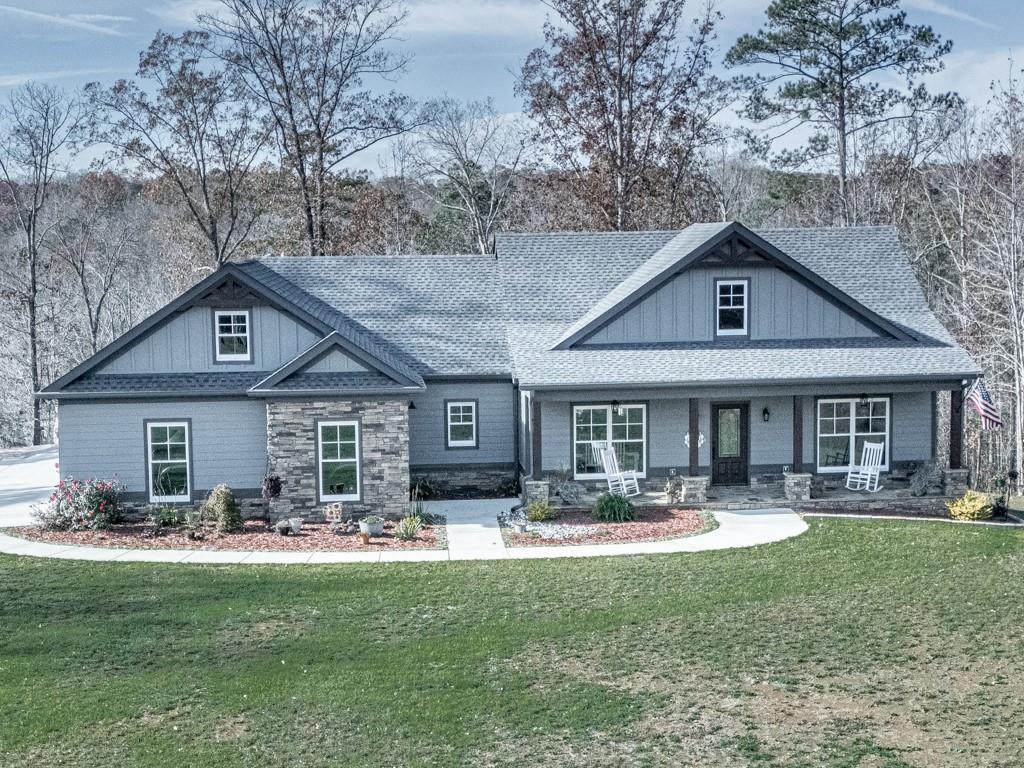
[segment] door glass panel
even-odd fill
[[[718,458],[735,458],[740,456],[741,436],[741,411],[737,408],[723,408],[718,411]]]

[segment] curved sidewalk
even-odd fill
[[[705,551],[752,546],[778,541],[801,534],[807,529],[806,523],[789,508],[713,512],[720,526],[709,533],[678,539],[612,544],[506,548],[503,543],[495,512],[509,500],[439,502],[433,510],[448,515],[448,550],[411,550],[388,552],[317,552],[137,549],[77,546],[39,542],[0,534],[0,553],[57,559],[94,561],[205,564],[304,564],[387,562],[406,562],[587,557]]]

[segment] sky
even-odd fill
[[[108,82],[133,75],[140,52],[158,30],[174,32],[187,28],[196,12],[216,9],[218,0],[0,0],[0,99],[6,98],[11,89],[29,80],[46,81],[73,89],[93,80]],[[408,68],[395,87],[420,100],[448,95],[460,99],[492,98],[499,111],[513,113],[522,108],[513,91],[515,73],[529,51],[542,43],[542,25],[549,10],[538,0],[407,0],[409,15],[397,47],[411,58]],[[946,69],[928,82],[933,90],[955,90],[968,99],[982,104],[987,97],[991,80],[1008,78],[1012,57],[1018,71],[1024,66],[1024,15],[1017,0],[903,0],[911,22],[931,24],[943,37],[954,40],[954,51],[946,58]],[[740,34],[758,28],[769,0],[717,0],[724,19],[719,28],[719,59]],[[355,165],[374,168],[376,157],[357,158]]]

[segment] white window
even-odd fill
[[[748,300],[749,284],[746,279],[740,280],[716,280],[716,334],[720,336],[735,335],[746,335],[748,331]]]
[[[250,312],[246,310],[215,311],[215,336],[216,362],[251,362],[250,317]]]
[[[191,501],[189,427],[188,422],[148,422],[147,427],[147,445],[149,488],[149,497],[151,502],[172,502]]]
[[[883,470],[889,469],[890,419],[890,403],[887,397],[822,399],[817,403],[817,470],[823,473],[844,472],[859,462],[865,442],[883,443]]]
[[[621,470],[633,470],[644,476],[646,471],[646,406],[642,404],[617,404],[574,406],[573,413],[574,445],[574,477],[584,479],[605,477],[598,450],[610,441],[616,452]]]
[[[447,401],[446,406],[446,445],[450,448],[472,448],[477,447],[477,436],[476,417],[477,407],[475,401]]]
[[[321,501],[327,502],[360,500],[360,466],[359,423],[355,421],[325,421],[318,423],[319,492]]]

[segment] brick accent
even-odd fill
[[[810,500],[811,496],[812,475],[809,473],[784,473],[784,495],[787,500],[794,501],[805,501]]]
[[[684,491],[683,496],[683,503],[707,503],[707,498],[708,490],[710,483],[710,477],[697,475],[699,476],[684,476],[679,478],[680,484]]]
[[[126,520],[131,521],[144,521],[159,508],[170,507],[181,510],[198,508],[202,502],[191,504],[156,504],[147,502],[129,501],[122,500],[119,506]],[[259,497],[235,498],[240,508],[243,519],[258,519],[268,517],[268,502]],[[204,498],[206,494],[201,494]]]
[[[515,480],[515,472],[512,466],[502,467],[487,466],[478,467],[468,464],[455,467],[445,468],[436,467],[425,469],[412,468],[411,473],[411,483],[415,486],[419,481],[424,481],[442,498],[449,495],[460,496],[484,496],[512,486]]]
[[[345,508],[356,515],[373,514],[389,517],[403,517],[409,510],[409,438],[407,405],[405,400],[355,401],[337,400],[315,401],[289,400],[267,400],[268,456],[272,470],[282,477],[282,493],[269,504],[272,518],[289,517],[322,519],[325,503],[319,503],[317,492],[316,420],[356,419],[360,422],[361,462],[361,500],[344,503]]]
[[[941,470],[943,495],[956,498],[960,497],[968,490],[969,484],[969,470],[965,469],[953,469],[945,468]]]
[[[550,483],[546,480],[532,480],[524,479],[522,482],[522,501],[524,506],[536,501],[548,501],[550,497]]]

